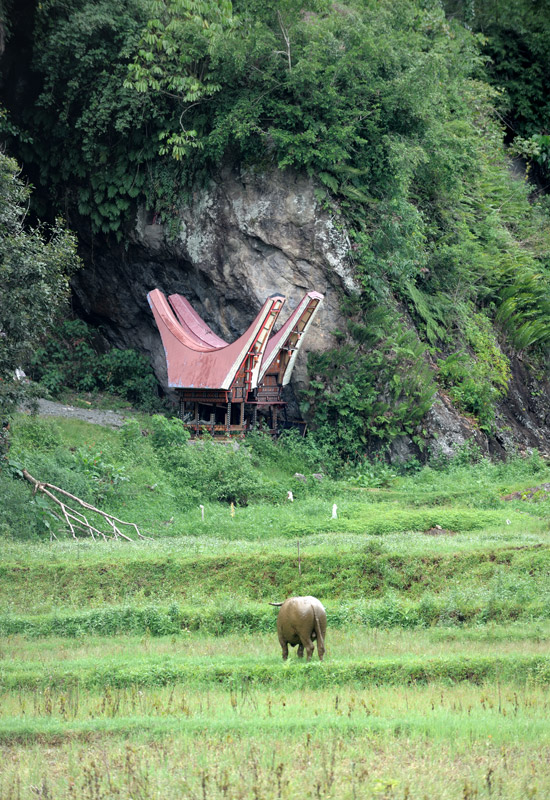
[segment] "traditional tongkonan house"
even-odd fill
[[[270,411],[272,432],[276,434],[278,412],[285,404],[282,399],[282,389],[289,381],[296,358],[304,337],[323,298],[318,292],[310,292],[304,296],[295,310],[277,333],[270,335],[286,298],[276,295],[268,298],[247,331],[233,343],[227,343],[211,330],[183,296],[174,294],[167,298],[157,288],[147,295],[165,350],[169,386],[179,393],[181,418],[196,434],[203,430],[213,434],[243,432],[255,426],[259,406]]]

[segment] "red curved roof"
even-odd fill
[[[210,389],[230,389],[240,371],[245,370],[248,390],[256,388],[262,359],[269,336],[284,302],[284,297],[276,295],[267,299],[253,322],[245,333],[231,344],[227,344],[213,333],[185,299],[177,295],[170,296],[177,317],[162,292],[155,288],[147,297],[160,333],[166,356],[169,386],[173,388]]]
[[[168,299],[181,325],[187,328],[205,344],[209,344],[215,347],[226,347],[228,343],[215,334],[193,308],[187,299],[183,295],[173,294]]]

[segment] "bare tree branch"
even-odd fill
[[[277,10],[277,15],[279,23],[280,28],[286,45],[286,51],[276,51],[276,52],[287,56],[289,72],[292,70],[291,52],[290,45],[290,41],[287,29],[284,26],[281,14],[279,10]]]
[[[106,542],[108,538],[118,539],[122,538],[128,541],[134,541],[131,537],[122,532],[119,526],[128,526],[133,528],[139,538],[144,539],[152,538],[141,534],[136,524],[123,521],[114,516],[95,507],[74,495],[60,488],[48,483],[38,481],[24,468],[21,473],[27,481],[33,485],[33,494],[40,492],[61,508],[61,513],[52,511],[53,515],[58,519],[65,522],[73,538],[77,538],[76,534],[77,530],[87,533],[96,541],[96,536],[102,537]],[[54,492],[71,500],[85,509],[102,517],[112,530],[107,533],[90,522],[85,514],[69,505],[57,496]]]

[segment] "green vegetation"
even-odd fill
[[[51,230],[39,227],[29,230],[25,225],[25,215],[30,193],[19,178],[17,164],[0,151],[0,415],[2,419],[29,393],[25,384],[15,379],[15,370],[27,364],[36,346],[51,324],[57,311],[67,299],[69,277],[78,265],[75,238],[65,230],[59,220]],[[0,440],[0,458],[5,450]]]
[[[451,472],[441,472],[437,464],[409,477],[403,476],[396,485],[385,464],[344,468],[335,453],[291,432],[276,443],[260,433],[240,444],[220,445],[206,439],[189,446],[187,431],[179,420],[157,416],[128,419],[118,432],[78,421],[48,420],[20,415],[12,423],[13,443],[9,454],[13,472],[24,467],[34,476],[64,489],[125,518],[137,513],[142,527],[156,536],[200,536],[236,540],[260,541],[267,523],[282,541],[336,531],[352,535],[380,535],[403,531],[426,530],[438,524],[456,533],[502,526],[504,513],[512,522],[511,533],[523,532],[525,515],[508,505],[504,511],[500,497],[516,489],[542,482],[548,468],[538,454],[526,460],[517,459],[503,465],[482,460],[470,468],[460,464],[460,454]],[[18,522],[20,513],[28,513],[25,493],[6,467],[0,474],[0,478],[14,504],[3,506],[3,534],[18,539],[40,537],[47,512],[36,500],[34,524],[24,528]],[[392,490],[368,491],[380,485],[380,477],[395,484]],[[217,501],[238,503],[240,513],[231,519],[228,507]],[[199,532],[195,528],[200,505],[205,505],[205,520]],[[337,523],[331,519],[331,505],[341,495]],[[295,496],[294,505],[286,500],[289,489]],[[397,500],[406,499],[408,507],[404,509]],[[543,513],[532,503],[533,515]],[[305,482],[295,475],[304,472]],[[257,506],[262,501],[271,505]]]
[[[181,203],[223,163],[304,171],[317,182],[317,200],[348,233],[360,295],[345,302],[346,329],[335,333],[339,347],[311,359],[310,408],[317,432],[305,439],[287,434],[276,443],[258,432],[242,443],[190,442],[181,422],[160,415],[131,417],[119,431],[14,414],[9,459],[0,460],[0,794],[7,798],[251,798],[263,800],[448,797],[452,800],[545,798],[550,792],[548,713],[550,617],[550,532],[548,521],[550,466],[537,454],[492,464],[471,447],[457,452],[453,461],[411,462],[398,471],[370,455],[405,433],[422,449],[424,414],[439,387],[489,435],[495,431],[496,404],[506,394],[517,352],[534,375],[545,375],[550,326],[548,203],[510,173],[498,115],[507,102],[508,139],[539,166],[538,178],[547,170],[547,30],[546,0],[467,3],[373,0],[282,2],[187,0],[45,0],[36,6],[29,41],[32,75],[23,104],[3,80],[10,113],[1,112],[2,136],[37,184],[33,211],[63,210],[101,246],[124,243],[138,203],[157,213],[174,235]],[[100,353],[89,328],[73,320],[48,336],[76,262],[74,240],[60,227],[27,229],[23,221],[28,192],[16,177],[16,163],[0,156],[0,411],[16,401],[11,373],[34,359],[34,374],[48,390],[113,391],[142,406],[153,389],[150,373],[136,353]],[[327,656],[323,662],[281,661],[271,601],[312,592],[328,609]],[[68,535],[46,499],[21,479],[22,469],[134,523],[151,539],[127,541]]]
[[[159,416],[132,418],[118,431],[71,420],[41,420],[19,414],[14,420],[11,459],[29,463],[40,477],[54,478],[137,523],[152,540],[104,542],[62,535],[54,541],[41,523],[47,511],[7,466],[0,473],[3,502],[0,520],[0,795],[15,800],[20,785],[38,786],[43,796],[148,798],[156,792],[171,800],[191,792],[199,796],[278,798],[424,798],[426,793],[458,800],[501,796],[515,800],[549,791],[548,687],[550,683],[550,534],[546,507],[550,468],[538,455],[497,464],[460,452],[451,464],[436,463],[399,476],[376,462],[340,472],[313,440],[283,439],[276,443],[258,433],[237,450],[213,443],[191,444],[180,422]],[[275,631],[276,610],[267,602],[309,592],[319,597],[328,610],[327,654],[323,662],[282,661]],[[231,471],[238,488],[242,469],[242,488],[253,474],[246,505],[217,501]],[[313,478],[322,467],[334,477]],[[291,486],[295,502],[285,499]]]
[[[548,116],[550,109],[548,98],[549,79],[546,66],[550,52],[550,28],[548,24],[549,6],[547,0],[528,2],[513,0],[482,1],[474,4],[463,0],[445,0],[444,5],[449,15],[460,19],[475,30],[483,33],[482,47],[489,59],[485,74],[491,82],[503,92],[502,105],[508,136],[532,137],[535,142],[547,129]]]
[[[408,709],[397,692],[339,693],[336,709],[334,694],[326,699],[317,693],[270,693],[267,698],[239,688],[232,694],[201,696],[202,711],[196,712],[194,700],[185,694],[181,709],[164,697],[153,717],[108,718],[103,715],[76,724],[45,720],[38,738],[30,738],[28,724],[6,731],[8,742],[27,742],[25,756],[17,767],[8,759],[2,786],[5,795],[17,788],[17,778],[55,792],[56,797],[117,795],[126,798],[148,798],[155,792],[166,798],[181,797],[183,791],[220,798],[228,796],[276,798],[364,796],[370,798],[422,798],[428,790],[432,796],[491,798],[496,783],[511,800],[547,791],[545,762],[547,750],[543,716],[533,721],[532,710],[542,698],[535,692],[518,693],[516,717],[507,720],[490,708],[483,688],[469,696],[448,690],[407,696]],[[453,702],[475,707],[467,721],[450,726]],[[502,731],[517,731],[515,745],[504,753],[495,722],[502,723]],[[425,731],[436,732],[436,748],[426,748]],[[56,771],[51,765],[51,743],[55,744]],[[69,789],[60,776],[71,775]],[[3,751],[10,756],[14,747],[6,744]],[[380,707],[388,709],[388,716],[376,712]],[[453,742],[444,733],[452,728]],[[130,740],[123,740],[127,731],[132,731]],[[97,697],[96,708],[101,708],[102,698]],[[529,742],[529,751],[520,741]]]
[[[311,380],[306,395],[314,411],[317,437],[345,458],[358,462],[364,452],[372,453],[404,434],[408,434],[421,450],[424,446],[422,422],[437,389],[432,372],[427,363],[425,349],[412,332],[399,325],[393,315],[389,319],[385,309],[364,308],[356,307],[349,323],[349,334],[338,347],[321,353],[311,353],[308,362]],[[363,323],[362,311],[368,318],[368,324]]]
[[[55,398],[69,391],[87,393],[95,399],[99,393],[110,394],[130,403],[136,408],[150,411],[161,407],[156,379],[146,357],[133,350],[121,350],[114,348],[105,353],[99,352],[97,342],[97,332],[80,319],[58,321],[42,339],[41,346],[36,348],[30,360],[29,377]]]
[[[346,310],[350,325],[339,333],[339,347],[311,363],[310,416],[345,459],[389,444],[405,432],[421,448],[424,438],[422,420],[437,384],[490,435],[495,429],[495,405],[506,393],[510,378],[510,346],[540,371],[550,339],[548,206],[543,199],[530,197],[532,187],[510,174],[499,117],[502,101],[498,88],[504,84],[510,109],[509,123],[522,137],[539,136],[531,149],[542,165],[545,161],[548,29],[541,2],[455,3],[354,0],[336,6],[327,0],[310,0],[298,8],[293,2],[181,0],[100,0],[48,0],[37,5],[32,40],[32,80],[27,105],[11,104],[3,125],[9,146],[36,177],[38,213],[49,207],[72,209],[70,221],[95,233],[100,247],[103,233],[124,242],[139,202],[157,214],[176,236],[179,207],[222,164],[299,170],[317,181],[317,200],[350,235],[352,260],[362,293]],[[52,371],[45,379],[54,385],[60,378]]]

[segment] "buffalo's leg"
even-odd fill
[[[324,640],[325,639],[319,639],[317,643],[317,646],[319,658],[322,662],[325,653]]]
[[[282,649],[282,656],[283,660],[287,660],[288,656],[288,644],[283,637],[279,637],[280,644]]]
[[[299,658],[303,658],[304,652],[304,646],[301,644],[298,646],[297,655]]]
[[[303,647],[304,646],[306,650],[307,656],[307,661],[308,663],[311,659],[313,654],[314,649],[314,645],[312,640],[311,639],[307,639],[304,643]]]

